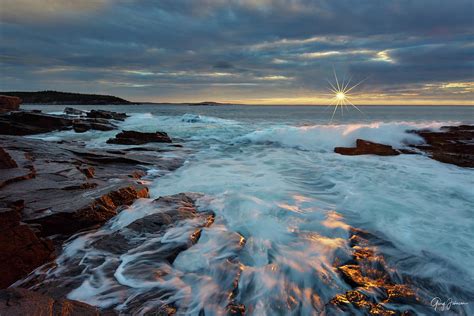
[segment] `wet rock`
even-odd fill
[[[39,238],[29,226],[21,223],[21,213],[23,206],[22,200],[0,208],[0,268],[2,272],[0,275],[0,288],[6,288],[17,280],[25,276],[37,267],[51,260],[54,256],[54,248],[50,240]]]
[[[229,304],[227,307],[227,313],[228,315],[243,316],[245,315],[245,311],[246,311],[245,305],[241,304]]]
[[[369,155],[369,154],[373,155],[388,156],[398,155],[401,153],[395,149],[388,145],[381,144],[360,139],[357,139],[356,143],[356,147],[336,147],[333,151],[342,155]]]
[[[82,167],[77,167],[79,171],[80,171],[89,179],[94,177],[95,173],[95,169],[92,167],[86,167],[80,168]],[[137,177],[138,180],[141,177]]]
[[[166,133],[162,132],[146,133],[134,131],[123,131],[116,135],[115,138],[108,139],[107,143],[111,144],[134,145],[141,145],[147,143],[153,142],[164,143],[171,143],[172,141]]]
[[[417,130],[409,131],[422,137],[426,143],[422,145],[414,145],[413,147],[426,153],[433,159],[445,163],[453,164],[462,167],[467,167],[474,168],[474,126],[470,125],[461,125],[459,126],[446,126],[441,128],[440,131],[422,130]]]
[[[0,136],[2,146],[2,165],[8,164],[11,168],[0,170],[0,208],[2,212],[0,218],[0,251],[6,251],[0,255],[0,266],[2,270],[1,285],[6,286],[23,277],[34,269],[48,261],[53,250],[51,241],[42,237],[49,237],[57,245],[68,236],[82,230],[99,227],[125,207],[132,204],[136,199],[148,197],[148,190],[138,179],[145,174],[147,164],[157,165],[161,168],[176,168],[181,163],[170,159],[161,158],[154,153],[141,153],[137,155],[131,152],[122,152],[111,154],[104,151],[94,151],[83,149],[80,145],[68,143],[59,144],[16,136]],[[14,212],[9,208],[19,200],[24,200],[20,211]]]
[[[171,158],[162,158],[153,153],[144,153],[136,154],[129,152],[110,154],[103,151],[91,151],[67,143],[59,144],[13,136],[0,136],[0,140],[5,149],[18,164],[19,168],[4,169],[0,174],[0,201],[6,203],[21,199],[26,200],[22,220],[30,224],[40,224],[41,236],[47,236],[61,234],[69,235],[77,231],[102,224],[116,214],[120,209],[129,205],[138,198],[148,197],[148,192],[145,186],[139,183],[139,177],[143,175],[147,164],[153,164],[165,170],[177,168],[182,161]]]
[[[136,242],[140,242],[140,236],[160,235],[166,231],[166,229],[185,220],[199,219],[200,223],[189,235],[188,241],[181,245],[170,248],[164,247],[161,253],[161,260],[166,260],[172,263],[178,254],[182,251],[186,249],[192,244],[196,243],[199,238],[201,228],[209,226],[214,222],[214,213],[198,213],[194,201],[194,200],[185,194],[181,193],[176,195],[161,197],[157,199],[153,202],[153,206],[161,211],[147,216],[146,216],[135,221],[130,224],[121,232],[107,236],[97,241],[94,245],[96,248],[115,253],[122,253],[136,246]]]
[[[370,315],[409,315],[413,311],[407,306],[419,306],[422,310],[429,311],[428,303],[421,298],[413,287],[408,284],[397,282],[390,268],[383,257],[374,251],[375,244],[382,241],[367,232],[353,228],[351,230],[350,245],[353,251],[353,256],[352,260],[344,264],[338,266],[337,268],[342,277],[353,289],[341,294],[339,294],[330,300],[329,311],[337,310],[352,313],[362,313]]]
[[[174,293],[168,288],[161,288],[159,282],[168,280],[171,267],[177,256],[194,245],[198,241],[200,230],[213,224],[214,214],[210,212],[199,212],[195,204],[196,194],[178,194],[159,198],[150,203],[151,214],[135,221],[116,231],[104,230],[97,235],[93,233],[88,236],[86,253],[80,251],[64,260],[60,259],[61,265],[57,271],[53,264],[42,269],[51,273],[44,273],[38,272],[19,282],[18,286],[27,288],[55,298],[63,298],[68,293],[88,280],[95,284],[98,273],[110,284],[102,290],[98,289],[97,296],[98,301],[104,295],[110,297],[114,296],[118,299],[108,307],[111,309],[126,302],[121,308],[120,313],[126,315],[170,315],[177,312],[173,302],[164,301]],[[116,273],[133,282],[156,283],[148,292],[119,283]],[[92,252],[98,254],[83,261],[84,255]],[[121,258],[133,257],[136,258],[125,263]]]
[[[12,168],[4,168],[0,174],[0,188],[2,188],[9,184],[25,180],[34,178],[36,175],[36,171],[32,163],[30,155],[26,152],[12,150],[8,150],[2,149],[5,153],[5,159],[7,159],[3,162]]]
[[[81,119],[79,120],[74,120],[72,124],[74,131],[78,133],[82,133],[91,130],[108,131],[113,130],[117,127],[115,125],[105,120],[101,119]]]
[[[67,130],[73,129],[77,132],[84,132],[90,130],[95,130],[108,131],[117,128],[114,124],[105,119],[99,118],[83,118],[79,119],[65,115],[54,115],[41,113],[41,111],[19,111],[1,115],[0,116],[0,134],[9,135],[30,135],[50,132],[54,131]]]
[[[63,112],[68,115],[85,116],[86,114],[86,112],[81,110],[70,107],[66,107]]]
[[[92,110],[85,115],[89,118],[93,118],[112,119],[122,121],[123,121],[129,116],[125,113],[122,113],[110,111],[102,110]]]
[[[56,300],[51,297],[25,289],[19,288],[10,288],[8,289],[0,290],[0,315],[43,315],[66,316],[100,315],[99,310],[96,308],[87,304],[80,302],[66,299]]]
[[[2,113],[19,110],[20,105],[23,101],[18,97],[10,96],[0,95],[0,113]]]
[[[59,234],[70,235],[80,230],[103,225],[108,220],[116,215],[119,207],[131,205],[137,198],[148,198],[148,189],[145,187],[139,187],[129,186],[112,191],[97,198],[83,207],[80,207],[71,212],[58,212],[48,215],[25,220],[25,222],[32,224],[39,224],[41,227],[41,236],[49,236]],[[88,187],[79,188],[82,189],[96,189],[96,186]]]
[[[21,111],[19,112],[12,112],[8,114],[0,115],[0,134],[9,135],[27,135],[44,133],[59,130],[69,129],[72,125],[72,120],[64,116],[52,115],[26,111]]]
[[[14,160],[12,158],[4,149],[0,147],[0,169],[4,169],[17,168],[18,166]]]
[[[0,267],[2,274],[0,281],[0,286],[7,286],[21,278],[39,266],[51,260],[55,245],[58,249],[63,240],[75,232],[99,227],[137,199],[148,197],[148,189],[138,180],[144,175],[148,165],[156,166],[162,170],[174,170],[182,164],[182,159],[161,157],[155,152],[144,152],[118,151],[112,154],[100,149],[86,149],[82,143],[67,142],[55,143],[15,136],[0,135],[0,163],[3,168],[0,173]],[[21,112],[21,117],[25,117],[28,124],[33,121],[33,116],[42,114]],[[15,204],[19,200],[24,200],[20,210],[13,211],[10,206]],[[61,121],[70,119],[59,116],[52,119]],[[39,124],[47,127],[49,118]]]

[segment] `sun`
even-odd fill
[[[345,78],[340,82],[334,69],[333,71],[335,80],[334,84],[327,80],[330,86],[329,90],[330,90],[332,97],[331,102],[328,106],[334,106],[334,110],[331,119],[331,123],[333,119],[336,112],[339,107],[341,111],[342,116],[344,112],[344,108],[350,105],[357,110],[362,113],[362,111],[355,105],[350,101],[351,93],[349,93],[367,79],[367,78],[361,81],[354,85],[350,86],[351,78],[349,78],[346,82]]]
[[[346,97],[345,93],[341,92],[337,92],[339,93],[336,93],[335,98],[339,100],[344,100]]]

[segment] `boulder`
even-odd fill
[[[95,118],[112,119],[122,121],[123,121],[129,116],[125,113],[122,113],[110,111],[102,110],[92,110],[85,115],[89,118]]]
[[[0,290],[0,315],[43,315],[66,316],[90,316],[101,315],[97,308],[81,302],[65,299],[57,300],[49,296],[45,295],[25,289],[19,288],[10,288],[8,289]]]
[[[152,133],[146,133],[134,131],[122,131],[113,138],[106,141],[110,144],[135,145],[139,145],[152,142],[165,143],[171,143],[172,141],[170,137],[164,132],[159,132],[159,131]]]
[[[388,145],[381,144],[360,139],[357,139],[356,143],[356,147],[337,147],[333,150],[337,153],[343,155],[366,155],[373,154],[371,155],[390,156],[398,155],[401,153],[395,149]]]
[[[19,110],[20,105],[23,101],[18,97],[8,96],[4,95],[0,95],[0,113],[2,113]]]

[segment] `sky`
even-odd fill
[[[170,102],[187,102],[212,101],[255,104],[328,104],[333,96],[328,81],[334,82],[335,71],[340,81],[351,79],[351,85],[366,80],[352,91],[352,102],[359,104],[449,104],[474,105],[474,0],[405,0],[393,1],[371,0],[173,0],[0,0],[0,91],[26,91],[49,90],[116,95],[133,101]]]

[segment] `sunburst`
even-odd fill
[[[342,115],[344,115],[344,106],[347,110],[348,105],[349,105],[356,109],[363,114],[363,113],[356,105],[352,103],[350,99],[352,94],[351,91],[357,87],[367,79],[367,78],[360,81],[354,85],[350,86],[351,80],[353,78],[350,78],[346,81],[344,77],[341,83],[338,78],[335,70],[333,68],[334,77],[335,81],[333,84],[331,81],[327,80],[330,86],[329,90],[332,96],[331,102],[328,107],[335,106],[331,118],[331,123],[333,119],[336,112],[339,107]]]

